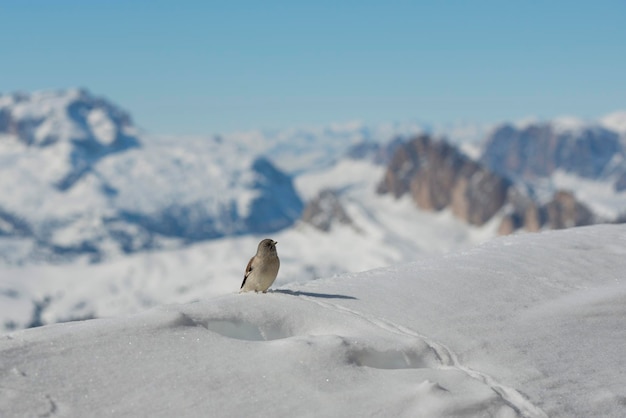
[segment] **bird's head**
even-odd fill
[[[271,239],[264,239],[259,243],[257,252],[260,254],[269,253],[274,253],[276,252],[276,248],[277,242]]]

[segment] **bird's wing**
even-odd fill
[[[253,267],[252,265],[254,258],[255,257],[252,257],[247,265],[245,272],[243,281],[241,286],[240,289],[244,286],[248,277],[252,271]]]

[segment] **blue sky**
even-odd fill
[[[280,128],[358,120],[372,123],[415,120],[426,122],[492,122],[533,116],[543,118],[565,115],[593,118],[626,107],[626,1],[431,1],[283,1],[64,1],[0,1],[0,93],[81,87],[108,98],[132,113],[135,123],[152,133],[207,134],[254,128]]]

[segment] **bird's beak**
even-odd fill
[[[274,241],[273,244],[276,245],[279,243],[276,241]]]

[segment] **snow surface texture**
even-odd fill
[[[626,360],[623,355],[626,332],[623,319],[626,313],[626,226],[611,225],[498,238],[473,249],[412,263],[313,281],[291,283],[266,294],[226,294],[183,305],[166,305],[132,316],[59,324],[7,334],[0,338],[0,414],[4,417],[39,416],[209,416],[368,416],[623,417],[626,410]]]

